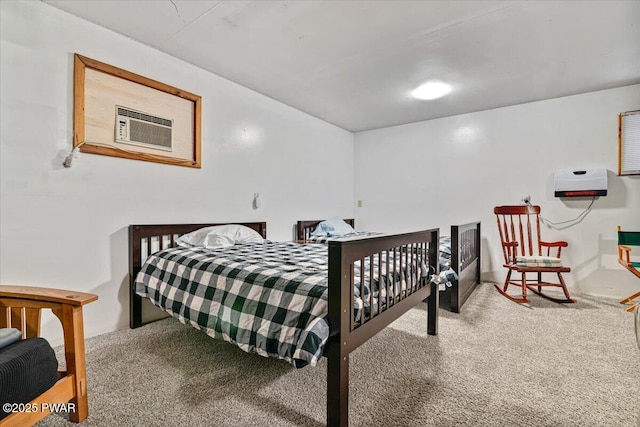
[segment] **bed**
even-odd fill
[[[481,253],[480,249],[481,223],[475,222],[462,225],[452,225],[448,243],[446,237],[440,239],[440,266],[450,267],[455,273],[451,280],[440,289],[440,307],[453,312],[458,313],[468,298],[480,283]],[[447,255],[450,255],[450,260],[447,260]]]
[[[437,335],[438,319],[437,284],[431,280],[433,268],[437,263],[439,230],[432,229],[403,234],[374,236],[328,242],[326,246],[300,244],[292,242],[274,243],[273,250],[288,247],[295,251],[307,251],[315,256],[323,252],[326,262],[326,272],[309,272],[309,277],[316,281],[320,276],[324,284],[324,294],[319,299],[326,303],[326,312],[313,318],[317,323],[326,322],[328,330],[326,340],[321,347],[321,355],[327,358],[327,426],[348,426],[349,358],[349,354],[407,311],[423,301],[427,301],[427,333]],[[149,266],[159,258],[169,256],[192,263],[175,244],[176,237],[201,228],[221,224],[169,224],[165,225],[133,225],[129,226],[130,244],[130,327],[136,328],[146,323],[142,318],[142,295],[136,291],[136,278],[154,270]],[[251,228],[266,238],[266,222],[234,223]],[[258,265],[259,272],[250,277],[265,277],[264,283],[277,283]],[[192,283],[186,283],[184,278],[173,278],[173,282],[183,284],[182,290],[195,288]],[[192,249],[198,256],[205,257],[205,253],[197,249]],[[365,305],[358,311],[358,297]],[[156,302],[167,298],[157,296]],[[241,264],[231,259],[231,265]],[[289,270],[288,275],[299,273]],[[294,286],[296,293],[301,288]]]
[[[459,314],[461,308],[480,282],[480,235],[481,222],[475,222],[461,225],[451,225],[450,236],[439,236],[440,291],[440,298],[439,307]],[[315,229],[324,220],[298,220],[296,226],[296,239],[301,242],[312,241],[319,241],[311,235]],[[355,222],[353,218],[342,220],[354,228]],[[326,242],[329,238],[320,239]]]

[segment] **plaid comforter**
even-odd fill
[[[135,281],[136,293],[148,299],[180,321],[201,330],[209,335],[235,344],[244,351],[286,360],[298,368],[311,364],[315,365],[320,358],[329,336],[328,313],[328,252],[325,244],[267,243],[240,245],[216,250],[201,248],[173,248],[160,251],[150,256],[143,265]],[[354,313],[356,319],[369,313],[369,286],[364,286],[364,298],[360,298],[359,266],[356,262]],[[374,265],[373,271],[374,283],[374,311],[379,301],[386,302],[386,286],[377,284],[378,266]],[[428,274],[427,265],[420,265],[420,275],[425,278]],[[365,283],[369,283],[368,276],[371,270],[367,262],[365,266]],[[404,280],[396,292],[403,292],[406,286]],[[390,269],[402,277],[400,268]],[[417,267],[411,265],[403,274]]]
[[[439,242],[439,262],[440,266],[439,281],[439,290],[442,291],[452,286],[452,282],[458,280],[458,275],[452,267],[451,264],[451,238],[448,236],[441,236]]]

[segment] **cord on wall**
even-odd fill
[[[89,141],[83,141],[76,146],[72,150],[62,163],[65,168],[71,168],[73,159],[78,156],[79,150],[82,145],[87,144],[104,147],[110,148],[116,150],[127,153],[140,155],[143,154],[148,157],[155,158],[159,158],[161,157],[150,153],[142,153],[138,151],[124,149],[120,147],[111,144],[101,143]]]
[[[596,197],[594,196],[589,204],[586,209],[582,212],[575,218],[570,220],[558,222],[554,222],[544,218],[542,214],[538,215],[541,221],[547,228],[558,230],[562,230],[573,226],[579,223],[587,216],[591,209]],[[529,206],[533,206],[531,202],[530,196],[525,196],[522,200],[525,204]]]
[[[73,158],[78,156],[79,151],[80,147],[86,143],[82,142],[79,144],[71,150],[71,152],[67,155],[62,164],[65,168],[70,168],[72,164]]]

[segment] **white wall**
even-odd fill
[[[0,277],[1,283],[56,287],[96,293],[101,299],[85,308],[85,333],[89,336],[128,326],[128,225],[136,223],[162,223],[240,221],[268,221],[268,237],[273,240],[291,240],[294,221],[332,215],[353,216],[353,134],[224,79],[42,3],[41,2],[0,2],[0,107],[1,115],[0,198]],[[74,52],[203,96],[202,170],[88,154],[81,155],[68,170],[60,164],[71,148],[73,103],[73,56]],[[52,341],[59,342],[57,322],[50,316],[42,328],[53,331]],[[252,210],[253,192],[261,192],[262,208]],[[322,165],[333,164],[330,173]]]
[[[603,296],[624,297],[638,290],[638,279],[617,263],[617,224],[628,230],[640,230],[640,177],[617,177],[617,113],[640,108],[640,85],[626,87],[561,98],[359,133],[355,134],[355,197],[364,203],[355,213],[360,229],[396,231],[435,227],[441,227],[441,234],[449,234],[449,225],[481,220],[484,256],[482,269],[485,280],[504,281],[504,274],[495,217],[492,212],[494,205],[519,204],[522,196],[531,195],[533,203],[541,205],[543,216],[555,222],[573,219],[588,206],[590,199],[574,200],[555,198],[553,194],[553,174],[558,169],[608,168],[609,194],[596,200],[588,216],[576,226],[560,231],[544,229],[543,234],[549,240],[568,240],[569,246],[563,257],[572,270],[567,281],[574,291]]]

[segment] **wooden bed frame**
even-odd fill
[[[458,280],[454,281],[451,286],[440,292],[440,307],[459,314],[461,308],[471,294],[481,282],[480,279],[481,257],[480,243],[481,222],[475,222],[462,225],[451,225],[451,266],[458,276]]]
[[[394,300],[387,299],[386,304],[378,304],[371,314],[358,321],[354,320],[354,263],[369,258],[370,263],[377,256],[379,261],[386,254],[397,255],[409,262],[420,262],[422,257],[428,258],[428,266],[437,265],[439,230],[433,229],[404,234],[370,237],[361,239],[328,243],[328,315],[330,336],[324,350],[324,356],[328,358],[327,379],[327,426],[348,427],[349,359],[350,353],[417,304],[426,300],[428,308],[427,331],[431,336],[437,334],[438,320],[438,295],[437,284],[430,282],[428,278],[421,278],[414,274],[407,281],[405,291],[395,294]],[[130,225],[130,230],[131,327],[136,328],[143,324],[141,313],[142,298],[135,294],[134,281],[145,257],[153,251],[153,240],[158,241],[161,248],[172,246],[176,236],[207,226],[222,224],[183,224],[179,225]],[[266,222],[253,223],[241,223],[266,236]],[[387,296],[393,289],[387,280]],[[361,269],[360,284],[365,283]]]
[[[481,254],[480,250],[481,222],[475,222],[466,224],[451,226],[451,266],[460,279],[451,283],[453,285],[440,292],[440,307],[453,312],[458,313],[465,302],[480,282]],[[300,241],[309,240],[311,234],[322,220],[299,220],[296,227],[296,238]],[[354,219],[350,218],[343,220],[354,228]]]

